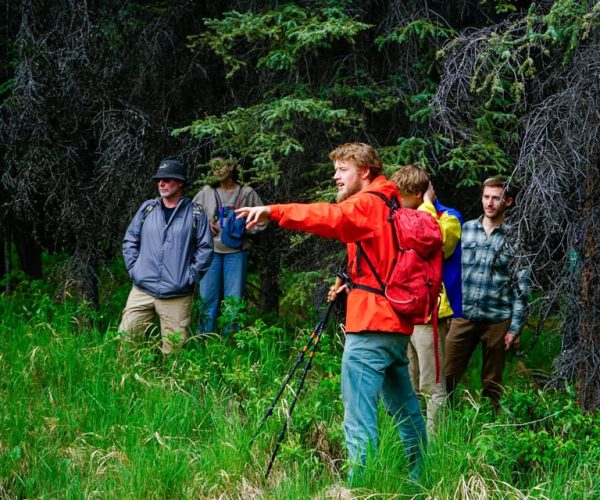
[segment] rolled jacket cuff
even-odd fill
[[[269,205],[270,211],[270,220],[277,222],[280,220],[282,214],[281,205]]]

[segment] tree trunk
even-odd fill
[[[15,235],[15,245],[19,259],[20,267],[21,269],[29,279],[42,279],[42,249],[29,234],[25,234],[22,232],[17,232]]]
[[[99,309],[99,282],[98,269],[99,259],[96,251],[88,246],[90,244],[83,244],[81,248],[77,248],[73,257],[72,278],[75,282],[77,286],[77,297],[80,304],[87,304],[96,310]]]
[[[600,349],[600,338],[598,308],[600,302],[599,283],[600,277],[599,273],[600,265],[598,254],[598,243],[595,231],[589,230],[586,235],[583,256],[583,265],[581,283],[581,305],[583,316],[580,324],[579,341],[577,346],[579,363],[576,368],[577,392],[579,403],[584,410],[592,410],[600,407]],[[584,210],[586,217],[592,217],[593,201],[597,192],[597,174],[591,170],[586,178],[586,203]]]
[[[6,265],[5,258],[5,239],[1,237],[0,242],[0,280],[2,280],[6,279],[7,275]]]
[[[4,238],[2,247],[3,266],[4,270],[3,275],[6,279],[4,288],[5,292],[9,293],[13,291],[12,281],[10,278],[12,271],[12,243],[9,232],[8,235]]]

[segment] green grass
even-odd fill
[[[101,317],[70,304],[53,301],[42,283],[15,295],[0,297],[0,396],[3,406],[0,421],[0,498],[317,498],[338,497],[347,486],[344,482],[344,447],[339,380],[341,340],[330,322],[268,482],[263,476],[293,394],[289,390],[252,445],[251,438],[284,377],[306,341],[307,329],[249,318],[249,325],[231,340],[214,337],[192,340],[178,356],[163,360],[152,343],[133,351],[120,351],[115,326],[118,318]],[[370,459],[366,475],[351,493],[360,498],[600,498],[600,416],[581,414],[570,392],[540,391],[532,374],[549,368],[557,339],[545,336],[527,357],[509,360],[503,413],[496,419],[477,393],[479,360],[474,359],[459,403],[441,425],[437,437],[431,441],[421,484],[408,482],[401,444],[389,417],[380,411],[380,452]]]

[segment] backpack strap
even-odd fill
[[[215,197],[215,201],[217,206],[217,210],[219,210],[221,208],[222,204],[222,202],[219,194],[217,188],[213,188],[214,195]]]
[[[376,196],[383,200],[390,209],[390,214],[387,220],[392,221],[392,216],[395,210],[402,208],[402,204],[400,200],[395,196],[388,198],[383,194],[379,192],[373,191],[366,191],[366,193],[375,195]]]
[[[196,203],[192,201],[192,212],[193,222],[192,226],[194,231],[197,230],[199,223],[199,219],[203,211],[202,207]]]
[[[242,192],[243,186],[240,185],[233,204],[234,208],[239,208],[239,204],[241,200],[242,196]],[[218,192],[218,188],[214,188],[215,200],[216,200],[217,208],[220,209],[223,205],[222,200]]]
[[[352,284],[352,288],[362,289],[363,290],[380,295],[385,296],[385,285],[359,241],[356,243],[357,247],[357,269],[360,269],[360,260],[363,256],[371,272],[376,279],[379,285],[379,289],[367,285],[357,284]],[[397,242],[394,225],[392,219],[394,211],[400,207],[399,201],[396,197],[388,198],[383,194],[375,191],[366,191],[366,193],[373,194],[384,201],[390,210],[387,220],[391,223],[394,235],[393,240]]]
[[[440,383],[440,373],[441,369],[440,365],[439,340],[439,324],[438,320],[439,308],[439,304],[435,304],[433,308],[431,321],[433,330],[434,355],[435,369],[435,382],[436,384]]]
[[[217,188],[213,188],[215,196],[215,199],[217,207],[217,212],[219,215],[220,227],[223,228],[223,221],[225,214],[225,212],[223,204]],[[241,200],[242,190],[243,186],[240,186],[236,195],[233,207],[235,209],[239,208],[239,204]]]
[[[236,209],[240,207],[240,202],[241,204],[243,186],[241,185],[240,184],[239,190],[234,203],[234,209]]]
[[[196,231],[199,225],[199,220],[201,215],[203,211],[202,207],[196,203],[191,202],[192,206],[192,225],[193,231]],[[140,224],[140,228],[142,227],[147,217],[159,204],[161,200],[155,199],[145,207]]]
[[[140,228],[144,223],[148,215],[157,207],[160,202],[158,198],[153,200],[145,207],[140,224]]]
[[[365,285],[356,283],[351,286],[354,288],[361,289],[367,291],[380,295],[385,296],[385,285],[382,280],[368,256],[364,251],[359,240],[356,244],[358,248],[357,253],[357,259],[359,255],[360,256],[364,257],[365,261],[366,261],[369,268],[376,279],[380,287],[379,289]]]

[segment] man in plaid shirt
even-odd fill
[[[525,320],[526,309],[527,275],[526,269],[516,272],[513,268],[514,254],[507,240],[507,233],[510,229],[505,220],[505,210],[513,204],[513,197],[504,178],[499,175],[486,180],[483,184],[482,201],[484,213],[480,218],[464,223],[462,230],[462,295],[463,313],[461,318],[453,318],[446,339],[445,373],[448,393],[451,400],[454,391],[464,372],[471,356],[478,344],[482,344],[483,359],[481,376],[484,395],[488,397],[496,411],[500,410],[501,385],[506,355],[511,346],[518,344],[518,336]]]

